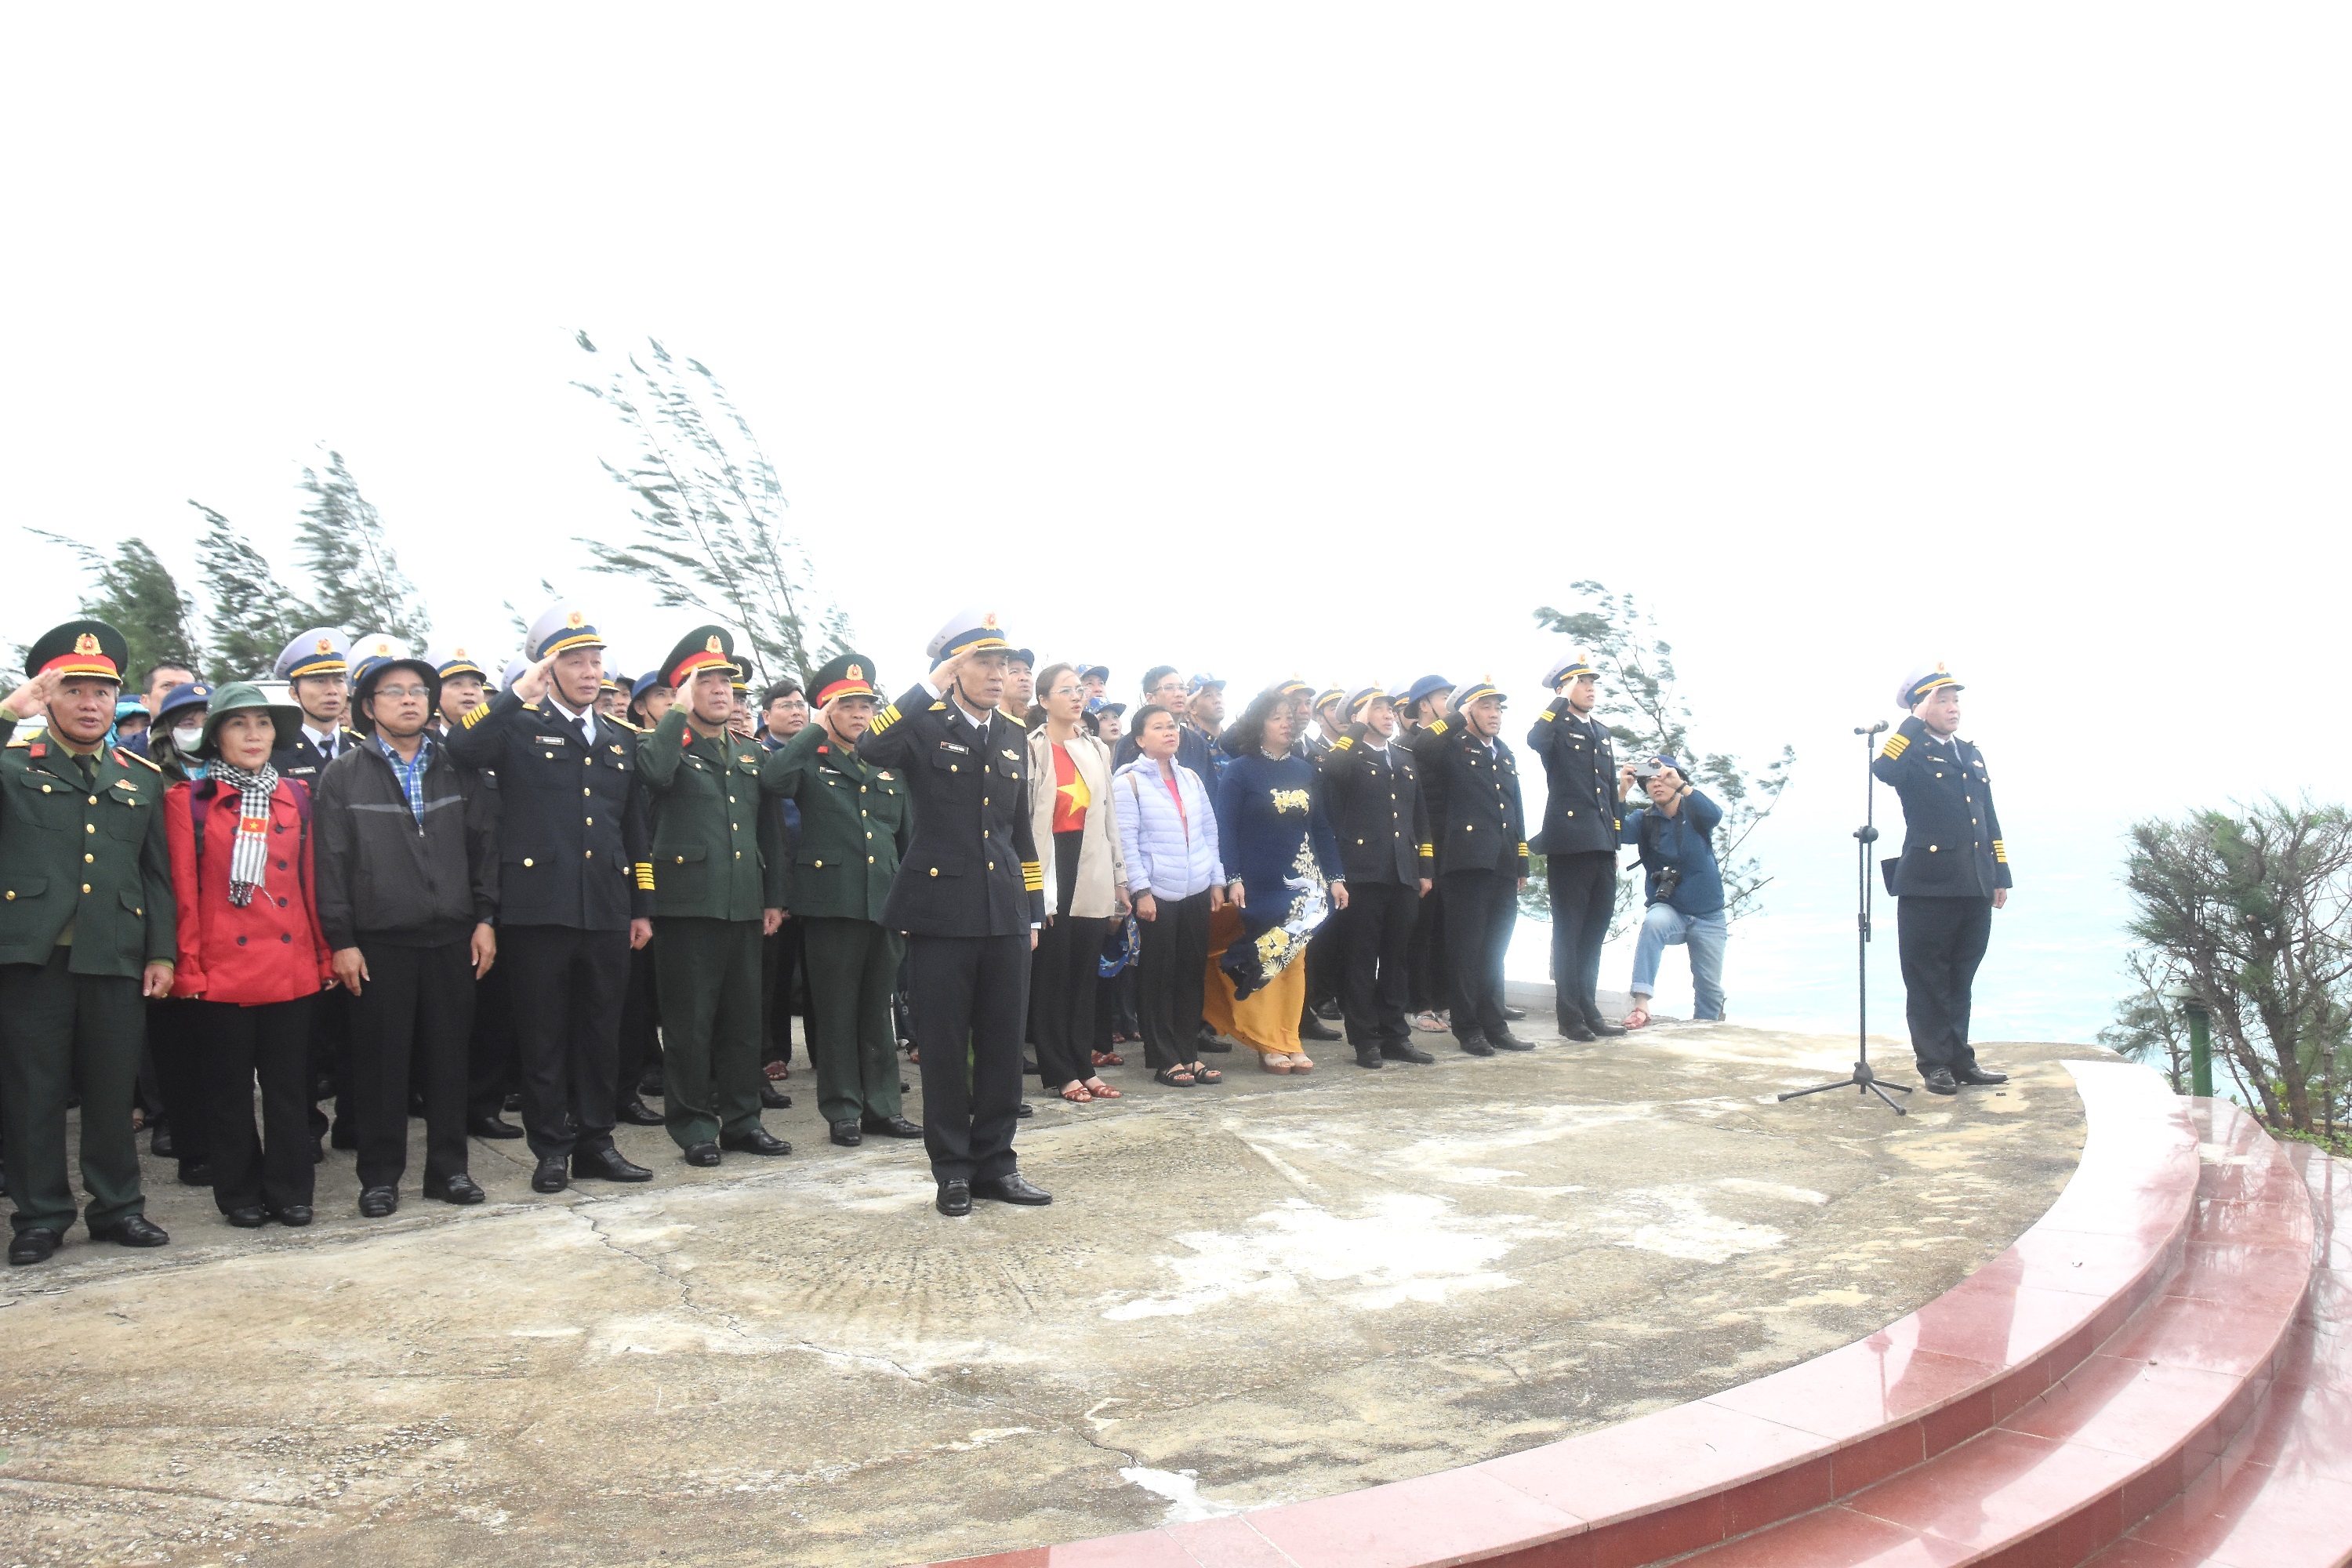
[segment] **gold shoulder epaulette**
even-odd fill
[[[1351,748],[1354,743],[1352,737],[1343,735],[1339,739],[1331,743],[1330,749],[1334,751],[1342,751]]]
[[[643,729],[622,719],[607,716],[605,721],[633,734],[641,734],[645,732]]]
[[[30,737],[11,739],[7,743],[7,749],[29,749],[32,743]]]
[[[354,729],[348,726],[341,726],[341,732],[359,740],[363,740],[367,738]]]
[[[461,728],[469,730],[488,716],[490,710],[489,704],[479,704],[461,716],[459,722]]]
[[[946,710],[947,705],[943,700],[934,701],[930,706],[929,711],[942,711]]]
[[[136,763],[160,773],[162,770],[160,766],[146,757],[117,746],[112,752],[119,763]]]

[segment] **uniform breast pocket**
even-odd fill
[[[136,843],[142,840],[148,829],[149,814],[153,808],[147,803],[135,797],[126,799],[119,795],[111,798],[110,808],[102,807],[100,814],[104,823],[105,830],[110,837],[126,843]]]
[[[667,847],[656,846],[651,855],[656,896],[662,900],[692,900],[700,898],[708,887],[709,872],[706,847],[699,845],[682,845]]]
[[[59,832],[78,825],[79,797],[62,784],[26,773],[17,776],[17,787],[9,801],[10,816]]]
[[[960,774],[963,773],[978,770],[982,764],[967,752],[954,751],[943,745],[934,750],[931,755],[931,765],[936,772]]]

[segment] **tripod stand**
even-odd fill
[[[1865,823],[1853,834],[1857,840],[1858,890],[1857,899],[1859,1031],[1857,1060],[1847,1079],[1779,1095],[1780,1101],[1848,1087],[1855,1087],[1858,1096],[1874,1094],[1899,1116],[1908,1114],[1906,1107],[1886,1092],[1889,1088],[1902,1093],[1914,1092],[1914,1087],[1878,1079],[1869,1062],[1867,1041],[1867,949],[1872,934],[1873,892],[1870,862],[1871,847],[1880,837],[1874,826],[1874,780],[1869,770],[1873,739],[1890,726],[1884,721],[1866,728],[1857,728],[1854,732],[1864,740]]]

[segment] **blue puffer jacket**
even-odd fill
[[[1111,788],[1130,894],[1151,893],[1157,898],[1178,899],[1193,896],[1227,880],[1221,859],[1216,816],[1205,786],[1192,768],[1180,765],[1173,771],[1184,802],[1181,815],[1155,761],[1140,757],[1114,773]]]

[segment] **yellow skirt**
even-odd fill
[[[1297,1026],[1305,997],[1306,981],[1304,959],[1290,963],[1276,979],[1236,1002],[1234,984],[1218,963],[1229,945],[1243,935],[1241,915],[1229,904],[1211,912],[1210,945],[1204,978],[1203,1014],[1211,1027],[1264,1054],[1303,1055]]]

